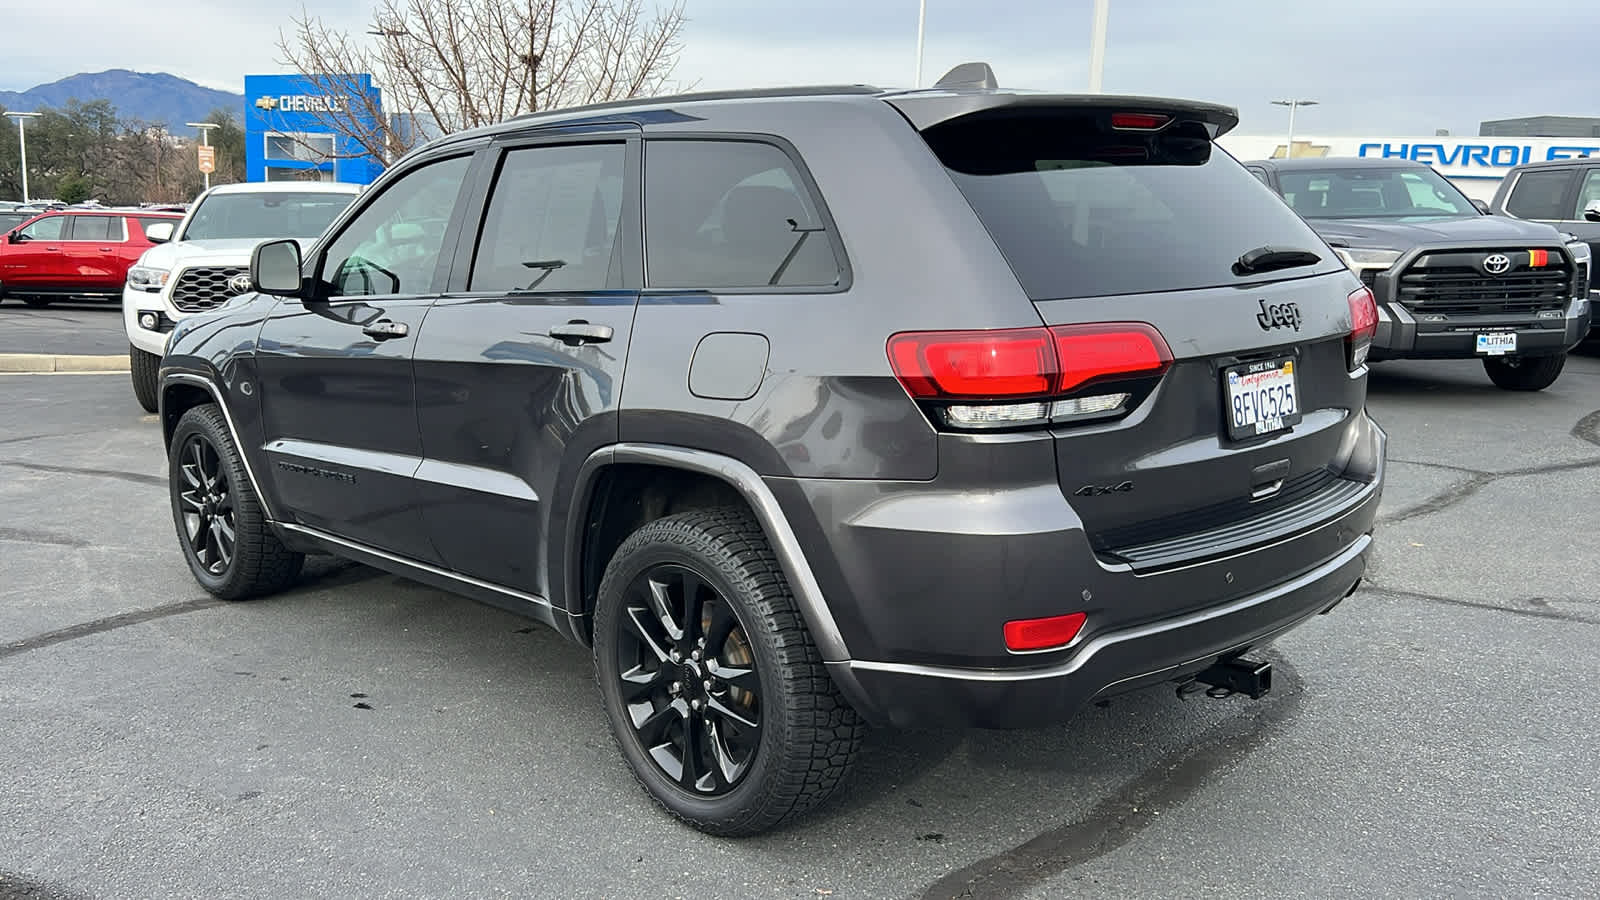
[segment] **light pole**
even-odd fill
[[[41,117],[42,113],[35,112],[7,112],[6,115],[16,119],[19,132],[21,176],[22,200],[24,204],[30,202],[28,180],[28,169],[26,149],[25,124],[28,119]]]
[[[197,128],[200,132],[201,140],[201,146],[210,146],[208,140],[208,135],[210,130],[221,126],[217,123],[205,122],[191,122],[185,124],[189,127]],[[202,171],[204,182],[204,189],[209,190],[210,186],[210,172]]]
[[[1298,107],[1318,105],[1318,101],[1307,99],[1290,99],[1286,100],[1274,100],[1270,102],[1275,105],[1285,106],[1289,108],[1288,137],[1285,154],[1285,158],[1292,158],[1295,128],[1295,113]]]
[[[1109,11],[1109,0],[1094,0],[1089,67],[1089,92],[1095,94],[1102,93],[1103,78]]]
[[[917,42],[914,87],[920,89],[922,78],[926,9],[926,0],[920,0],[917,33]]]

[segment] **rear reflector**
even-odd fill
[[[1352,319],[1351,331],[1348,340],[1348,367],[1352,372],[1365,364],[1378,323],[1377,310],[1374,297],[1370,289],[1362,287],[1349,295],[1348,301]]]
[[[1056,648],[1071,643],[1081,630],[1086,620],[1086,613],[1079,612],[1066,615],[1044,618],[1012,621],[1005,623],[1003,631],[1006,645],[1012,651],[1026,652]]]
[[[1123,112],[1111,114],[1111,123],[1113,128],[1128,130],[1154,130],[1165,126],[1170,120],[1170,116],[1159,114]]]

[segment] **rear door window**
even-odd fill
[[[1519,175],[1505,204],[1506,210],[1510,215],[1520,218],[1538,220],[1561,220],[1565,213],[1565,198],[1575,170],[1560,169],[1541,171],[1525,171]]]
[[[114,217],[100,216],[77,215],[71,217],[70,234],[67,239],[75,241],[85,241],[105,243],[114,240],[120,240],[120,229],[113,229]]]
[[[647,143],[645,167],[645,218],[648,286],[696,290],[834,287],[841,283],[841,268],[832,237],[793,160],[776,145],[750,141],[657,140]]]
[[[607,144],[540,147],[508,151],[491,195],[468,287],[473,292],[567,292],[606,289],[613,262],[623,194],[625,144]]]
[[[1586,173],[1584,182],[1580,189],[1574,215],[1567,217],[1575,220],[1585,220],[1585,211],[1600,206],[1600,169],[1590,169]]]
[[[1265,185],[1213,143],[1200,124],[1178,123],[1158,133],[1110,131],[1097,114],[1069,109],[1026,109],[974,114],[930,127],[923,135],[983,222],[1030,297],[1035,300],[1170,291],[1304,276],[1338,267],[1320,238]],[[1265,246],[1309,250],[1323,257],[1322,264],[1244,277],[1233,274],[1232,265],[1243,253]]]

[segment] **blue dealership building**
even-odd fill
[[[245,77],[246,180],[252,182],[290,180],[305,180],[369,184],[382,172],[382,166],[368,155],[355,140],[337,131],[329,123],[330,116],[350,117],[360,125],[359,131],[374,132],[382,119],[381,94],[368,74],[322,76],[314,78],[297,75],[254,75]]]

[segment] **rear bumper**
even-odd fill
[[[1315,615],[1329,610],[1355,589],[1363,575],[1372,537],[1364,535],[1315,569],[1271,589],[1219,606],[1156,622],[1099,634],[1082,644],[1070,658],[1047,668],[1020,670],[980,670],[854,661],[828,664],[836,681],[868,720],[901,727],[934,725],[1012,728],[1038,727],[1063,721],[1094,699],[1185,676],[1204,668],[1219,659],[1257,647]]]
[[[1570,300],[1562,319],[1532,319],[1524,317],[1475,317],[1439,323],[1420,322],[1403,307],[1392,303],[1379,303],[1379,322],[1371,353],[1372,360],[1405,359],[1455,359],[1480,357],[1475,348],[1477,334],[1484,332],[1516,331],[1519,356],[1555,355],[1566,351],[1584,339],[1590,331],[1593,305],[1587,300]]]
[[[1237,546],[1212,540],[1191,558],[1147,567],[1097,556],[1058,486],[1017,486],[976,496],[952,492],[895,497],[865,484],[808,485],[814,502],[827,501],[843,521],[833,555],[811,554],[840,563],[848,577],[821,583],[851,653],[827,663],[842,692],[870,722],[901,727],[940,726],[1027,727],[1063,722],[1096,697],[1186,675],[1224,656],[1256,646],[1341,601],[1361,578],[1382,492],[1386,435],[1369,417],[1360,413],[1341,427],[1346,446],[1338,503]],[[1005,621],[1079,612],[1089,617],[1076,642],[1058,650],[1024,654],[1008,652],[1000,634]]]

